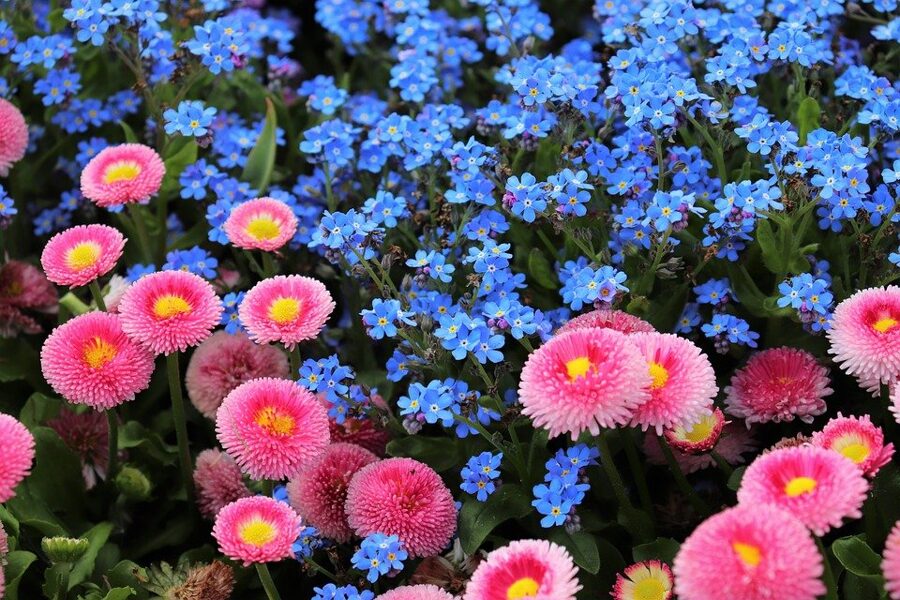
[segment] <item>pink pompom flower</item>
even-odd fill
[[[898,521],[891,530],[886,540],[881,567],[885,581],[885,587],[891,600],[900,600],[900,521]]]
[[[809,352],[794,348],[782,347],[763,351],[753,354],[745,366],[733,374],[730,385],[725,388],[727,413],[746,420],[747,424],[770,422],[791,421],[796,418],[808,423],[816,416],[825,412],[826,406],[824,398],[832,394],[828,372]]]
[[[403,586],[387,592],[377,597],[376,600],[456,600],[454,596],[442,589],[434,585],[422,584],[424,585]]]
[[[155,367],[153,354],[130,339],[124,332],[120,317],[114,314],[101,312],[90,312],[76,317],[57,327],[45,341],[41,353],[41,365],[44,376],[56,392],[72,403],[86,405],[99,410],[105,410],[134,399],[137,393],[147,388]]]
[[[711,414],[713,400],[718,391],[714,371],[707,356],[691,341],[673,334],[649,332],[632,334],[629,338],[637,347],[642,354],[650,376],[650,399],[636,408],[631,421],[632,425],[639,426],[645,431],[653,427],[660,436],[665,428],[696,423],[700,419]]]
[[[193,477],[197,493],[197,502],[202,515],[211,519],[225,506],[237,500],[252,495],[244,483],[240,469],[233,459],[225,453],[218,449],[208,449],[203,451],[197,456]]]
[[[574,317],[564,324],[557,330],[556,334],[561,334],[569,331],[588,328],[607,328],[626,334],[642,332],[652,332],[656,331],[652,325],[640,318],[619,310],[611,309],[599,309]]]
[[[132,284],[122,297],[119,306],[123,330],[132,338],[156,354],[168,354],[184,350],[205,340],[219,323],[223,309],[221,302],[210,284],[199,276],[186,271],[175,270],[156,272],[142,277]]]
[[[279,249],[291,239],[296,232],[298,221],[290,207],[282,201],[268,197],[251,199],[235,207],[223,225],[223,229],[231,243],[239,248],[272,251]]]
[[[840,303],[835,308],[830,329],[827,333],[831,345],[828,351],[847,373],[865,379],[875,379],[887,383],[895,379],[900,373],[900,287],[889,286],[861,290]]]
[[[664,433],[667,442],[674,448],[688,454],[699,454],[712,450],[718,441],[725,425],[724,415],[720,409],[714,408],[711,413],[688,425],[678,425],[667,429]]]
[[[490,553],[475,571],[465,590],[464,600],[498,600],[521,599],[546,600],[574,600],[581,587],[577,578],[577,570],[569,553],[562,547],[546,540],[517,540]]]
[[[298,275],[272,277],[257,283],[246,295],[239,307],[239,317],[254,341],[261,344],[279,341],[291,350],[298,342],[314,338],[319,334],[335,307],[332,297],[324,285],[318,280]]]
[[[867,477],[874,477],[881,468],[890,461],[894,453],[894,447],[892,443],[885,445],[882,429],[872,423],[868,415],[844,417],[839,412],[837,417],[830,420],[821,431],[814,433],[811,440],[812,445],[834,450],[855,463]]]
[[[217,413],[216,431],[220,444],[237,462],[243,471],[255,479],[268,479],[279,480],[294,476],[305,462],[321,454],[329,443],[328,419],[326,410],[312,393],[287,379],[261,378],[246,382],[231,392],[222,403]]]
[[[144,202],[157,193],[165,175],[165,165],[156,151],[146,145],[130,143],[105,148],[92,159],[82,171],[80,180],[82,194],[100,207],[118,206],[128,203]]]
[[[319,530],[323,536],[341,543],[349,541],[353,533],[347,521],[345,506],[350,480],[360,469],[379,460],[374,454],[355,444],[335,443],[327,447],[323,453],[306,464],[287,485],[288,496],[291,504],[303,518],[305,522]]]
[[[241,384],[254,379],[267,377],[287,379],[289,372],[288,359],[282,350],[275,346],[254,344],[243,331],[232,335],[224,331],[217,331],[199,345],[192,354],[185,373],[185,385],[189,397],[194,406],[205,416],[210,419],[215,419],[217,410],[226,396]]]
[[[844,518],[860,518],[862,514],[860,509],[865,499],[869,486],[862,473],[853,463],[833,451],[811,446],[796,446],[776,449],[758,457],[747,467],[737,494],[739,503],[754,507],[765,504],[774,505],[790,513],[819,537],[834,527],[840,527]]]
[[[575,440],[581,432],[588,430],[594,435],[599,434],[600,428],[626,424],[631,418],[637,408],[649,400],[651,380],[646,363],[636,345],[626,335],[610,329],[594,329],[574,330],[554,337],[530,354],[522,370],[519,388],[519,400],[523,406],[523,413],[533,419],[535,426],[548,429],[551,436],[567,433]]]
[[[28,126],[20,110],[7,100],[0,98],[0,176],[6,177],[13,165],[24,157],[28,146]]]
[[[118,230],[109,226],[97,224],[75,226],[53,236],[45,246],[41,256],[41,264],[49,280],[59,285],[74,287],[86,285],[112,270],[123,253],[126,240]]]
[[[783,510],[771,505],[739,505],[712,516],[697,527],[682,545],[675,559],[673,567],[677,597],[681,600],[717,600],[730,599],[753,600],[814,600],[827,591],[821,579],[824,569],[821,555],[812,536],[802,523]]]
[[[301,519],[288,504],[265,496],[254,496],[237,500],[225,506],[218,512],[212,532],[213,536],[217,541],[219,549],[224,555],[247,566],[256,563],[276,562],[292,555],[291,546],[298,536],[301,526]]]
[[[16,486],[30,473],[35,454],[35,444],[33,436],[24,425],[12,416],[0,412],[0,448],[2,448],[3,458],[0,462],[0,504],[14,497]]]
[[[617,574],[617,578],[611,594],[614,600],[670,600],[673,594],[674,580],[671,570],[668,565],[658,560],[649,560],[636,563],[625,568],[623,573]]]
[[[457,513],[452,494],[438,474],[427,465],[410,458],[391,458],[370,464],[359,470],[352,478],[347,492],[346,511],[350,527],[361,537],[376,533],[398,536],[412,558],[436,555],[447,546],[456,528]]]

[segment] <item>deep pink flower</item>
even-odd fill
[[[415,585],[413,586],[403,586],[387,592],[377,597],[376,600],[457,600],[454,596],[439,587],[432,585]]]
[[[225,453],[218,449],[208,449],[203,451],[197,456],[193,477],[197,493],[197,501],[201,514],[210,519],[214,518],[223,507],[237,500],[251,495],[250,491],[244,483],[240,469],[233,459]]]
[[[894,447],[892,443],[885,445],[882,429],[872,423],[868,415],[844,417],[839,412],[837,417],[830,420],[821,431],[814,433],[811,440],[812,445],[834,450],[854,462],[869,477],[874,477],[881,468],[890,461],[894,453]]]
[[[47,425],[55,431],[69,448],[78,455],[82,465],[82,474],[85,481],[86,489],[92,489],[98,481],[98,476],[102,480],[106,480],[108,465],[108,453],[109,433],[107,417],[102,413],[97,411],[90,411],[77,413],[64,406],[56,418],[48,421]]]
[[[713,448],[729,465],[739,465],[745,462],[744,455],[757,449],[756,442],[746,427],[727,422]],[[716,466],[715,460],[707,450],[699,454],[686,452],[680,449],[678,445],[673,444],[672,452],[681,469],[686,473],[692,473],[707,468]],[[649,432],[644,437],[644,450],[649,463],[657,465],[668,465],[655,433]]]
[[[105,148],[91,159],[80,175],[82,195],[101,207],[107,207],[146,201],[158,192],[165,174],[165,165],[154,149],[141,144],[124,144]]]
[[[20,110],[7,100],[0,98],[0,177],[6,177],[13,165],[24,157],[28,146],[28,127]]]
[[[900,600],[900,520],[894,524],[886,540],[881,567],[885,581],[885,587],[891,600]]]
[[[614,600],[670,600],[673,594],[674,580],[671,570],[668,565],[658,560],[649,560],[636,563],[625,568],[623,573],[617,574],[617,578],[611,595]]]
[[[240,561],[246,566],[255,563],[275,562],[292,556],[291,547],[298,535],[301,527],[301,519],[288,504],[265,496],[254,496],[237,500],[224,507],[217,513],[212,533],[222,553],[233,560]]]
[[[712,450],[718,442],[725,425],[724,415],[720,409],[714,408],[712,413],[702,417],[697,421],[688,425],[680,425],[667,429],[664,434],[668,444],[680,451],[689,454],[700,454]]]
[[[33,436],[24,425],[12,416],[0,412],[0,447],[3,453],[3,460],[0,460],[0,504],[15,497],[15,487],[30,473],[35,453],[35,445]]]
[[[598,309],[572,318],[557,330],[555,334],[561,334],[573,330],[589,328],[606,328],[615,330],[625,334],[656,331],[652,325],[640,318],[619,310],[611,309]]]
[[[581,587],[577,578],[577,570],[569,553],[562,547],[546,540],[525,539],[511,542],[506,546],[496,549],[478,566],[465,590],[464,600],[499,600],[520,599],[543,600],[574,600]]]

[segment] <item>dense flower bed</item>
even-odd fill
[[[900,177],[900,20],[897,0],[640,0],[320,0],[275,6],[262,0],[5,0],[0,10],[0,598],[49,599],[558,600],[724,600],[900,599],[900,471],[894,458],[900,414],[900,305],[898,232]]]

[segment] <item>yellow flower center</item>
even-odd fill
[[[117,351],[116,347],[98,336],[95,336],[85,344],[83,351],[83,359],[91,369],[98,369],[104,366],[113,360],[117,356]]]
[[[271,320],[280,325],[286,324],[296,319],[300,311],[300,305],[299,301],[293,298],[286,297],[282,297],[273,302],[269,309],[269,316]]]
[[[278,410],[277,408],[270,406],[264,408],[258,412],[254,421],[270,435],[283,437],[292,434],[295,429],[295,419],[290,415]]]
[[[122,161],[110,165],[106,170],[103,177],[104,183],[109,184],[125,181],[131,181],[138,177],[142,171],[140,165],[133,161]]]
[[[762,555],[759,547],[751,544],[747,544],[739,542],[733,542],[732,547],[737,555],[746,566],[751,567],[757,567],[761,561]]]
[[[883,317],[872,324],[872,328],[881,333],[885,333],[897,326],[900,322],[893,318],[889,317]]]
[[[246,232],[256,240],[270,240],[276,238],[280,235],[280,228],[277,222],[271,216],[263,214],[257,216],[250,220],[246,227]]]
[[[590,360],[587,356],[582,356],[570,360],[565,363],[566,370],[570,381],[574,381],[580,377],[586,376],[587,373],[591,370],[592,366]]]
[[[664,366],[656,362],[649,362],[649,373],[652,379],[651,389],[659,389],[665,386],[669,378],[669,372]]]
[[[667,590],[663,583],[657,579],[653,578],[648,578],[636,583],[633,589],[632,596],[634,600],[663,600],[666,596]]]
[[[524,598],[531,598],[537,596],[540,586],[539,582],[532,578],[528,577],[524,577],[514,582],[507,590],[507,600],[516,600]]]
[[[850,436],[838,440],[832,445],[832,449],[840,453],[857,464],[861,463],[869,457],[871,450],[868,445],[857,439],[856,436]]]
[[[91,267],[96,264],[100,257],[102,249],[98,243],[91,241],[76,244],[68,250],[65,257],[65,261],[68,267],[73,270],[78,271]]]
[[[812,478],[804,476],[799,476],[792,479],[785,485],[784,492],[790,497],[797,497],[814,491],[817,486],[817,481]]]
[[[699,422],[695,424],[689,429],[684,428],[683,439],[692,443],[698,443],[704,441],[711,435],[716,423],[715,417],[711,415],[702,418]]]
[[[153,312],[156,317],[160,319],[168,319],[183,314],[191,313],[191,306],[183,297],[172,294],[166,294],[156,299],[153,306]]]
[[[270,523],[258,517],[254,517],[242,525],[239,530],[238,535],[243,542],[260,548],[275,539],[277,533],[275,527]]]

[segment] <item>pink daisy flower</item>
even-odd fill
[[[289,374],[288,359],[282,350],[276,346],[254,344],[245,333],[230,334],[223,331],[217,331],[199,345],[193,352],[185,373],[185,386],[191,401],[198,411],[208,418],[214,420],[219,406],[227,395],[241,384],[253,379],[268,377],[285,379]]]
[[[611,594],[614,600],[670,600],[673,594],[674,580],[671,570],[668,565],[658,560],[649,560],[636,563],[626,567],[623,573],[617,574],[617,578]]]
[[[337,423],[336,419],[329,418],[329,429],[332,442],[344,442],[360,446],[380,457],[384,456],[386,452],[386,446],[391,438],[390,433],[376,424],[375,420],[367,418],[360,418],[349,416],[344,419],[343,423]],[[327,407],[331,406],[330,402]]]
[[[123,330],[132,338],[156,354],[168,354],[184,350],[205,340],[219,323],[223,309],[221,303],[212,286],[198,275],[185,271],[176,270],[157,272],[141,277],[125,292],[119,304]]]
[[[519,400],[523,406],[523,413],[532,418],[536,427],[548,429],[552,437],[567,432],[575,440],[582,431],[588,430],[594,435],[599,434],[600,428],[626,424],[638,407],[649,400],[651,380],[645,361],[636,345],[625,335],[613,329],[576,329],[554,337],[530,354],[521,374],[519,389]]]
[[[227,395],[218,410],[216,426],[218,439],[224,449],[235,459],[242,470],[253,478],[279,480],[296,475],[303,463],[321,454],[329,443],[327,412],[312,393],[287,379],[261,378],[246,382]]]
[[[398,536],[412,558],[436,555],[448,545],[455,531],[457,513],[452,494],[437,473],[425,464],[409,458],[392,458],[370,464],[360,469],[353,477],[348,488],[345,507],[350,527],[361,537],[376,533]]]
[[[668,429],[664,433],[666,439],[670,446],[688,454],[700,454],[712,450],[718,441],[725,425],[724,415],[720,409],[714,408],[711,413],[702,417],[690,425],[677,425]]]
[[[117,229],[104,225],[93,224],[75,226],[53,236],[45,246],[41,256],[41,264],[49,280],[59,285],[71,287],[83,286],[112,270],[123,253],[126,240]]]
[[[885,587],[891,600],[900,600],[900,520],[891,529],[886,541],[881,566],[885,581]]]
[[[155,366],[153,354],[130,339],[124,332],[120,317],[114,314],[94,311],[80,315],[57,327],[45,341],[41,351],[41,365],[44,376],[56,392],[72,403],[86,405],[99,410],[105,410],[134,399],[135,395],[148,387]]]
[[[237,500],[252,495],[244,483],[240,469],[233,459],[225,453],[218,449],[208,449],[201,452],[197,457],[193,477],[197,493],[197,502],[202,515],[211,519],[225,506]]]
[[[840,526],[844,518],[858,518],[862,517],[861,508],[869,487],[860,470],[851,462],[834,452],[809,445],[776,449],[756,458],[745,471],[737,496],[739,503],[754,507],[764,504],[769,504],[779,507],[794,516],[818,536],[825,535],[831,528]]]
[[[360,469],[379,460],[374,454],[355,444],[336,443],[328,446],[322,454],[308,462],[288,483],[287,488],[290,503],[303,518],[305,522],[319,530],[323,536],[341,543],[349,541],[353,532],[348,523],[345,508],[348,487],[351,479]]]
[[[660,436],[664,428],[695,423],[703,417],[711,414],[713,400],[718,391],[714,371],[707,356],[691,341],[673,334],[648,332],[631,334],[629,338],[637,347],[642,354],[650,376],[650,400],[638,406],[632,417],[631,423],[645,431],[653,427]]]
[[[24,157],[28,144],[28,126],[20,110],[7,100],[0,98],[0,177],[6,177],[13,165]]]
[[[4,556],[9,553],[8,536],[3,526],[0,522],[0,564],[4,563]]]
[[[0,267],[0,304],[7,304],[18,308],[34,310],[47,313],[56,313],[58,308],[57,302],[58,298],[56,289],[41,270],[25,261],[9,260]]]
[[[673,565],[677,595],[680,600],[721,600],[725,599],[756,600],[814,600],[827,591],[821,579],[824,569],[821,556],[811,535],[804,525],[783,510],[770,505],[739,505],[712,516],[697,527],[682,545]]]
[[[745,461],[744,455],[757,450],[757,444],[749,431],[744,427],[740,427],[727,422],[713,448],[729,465],[742,465]],[[678,445],[673,444],[672,452],[682,471],[688,474],[704,469],[716,466],[716,462],[709,452],[705,450],[702,454],[689,453],[680,449]],[[650,464],[665,466],[667,462],[661,448],[657,436],[648,431],[644,439],[644,451]]]
[[[553,600],[574,600],[581,587],[577,578],[577,570],[568,552],[562,547],[546,540],[529,540],[514,541],[491,552],[475,571],[465,590],[464,600],[508,600],[512,599]]]
[[[268,197],[263,197],[247,201],[235,207],[225,222],[223,228],[230,242],[239,248],[272,251],[279,249],[291,239],[296,232],[298,221],[290,207],[284,202]]]
[[[864,474],[869,477],[874,477],[881,468],[890,461],[894,453],[894,447],[892,443],[885,445],[882,429],[872,423],[868,415],[844,417],[839,412],[837,417],[830,420],[821,431],[814,433],[811,440],[812,445],[830,449],[838,452],[858,465]]]
[[[403,586],[387,592],[377,597],[376,600],[456,600],[456,597],[436,586],[432,585],[415,585],[413,586]]]
[[[807,423],[826,411],[825,397],[832,394],[828,372],[809,352],[794,348],[782,347],[754,353],[743,368],[735,372],[729,386],[725,387],[727,413],[745,419],[747,423],[791,421],[796,417]]]
[[[589,328],[608,328],[627,334],[642,332],[653,332],[657,330],[649,323],[640,318],[625,312],[613,309],[598,309],[572,318],[557,330],[555,334],[561,334],[573,330]]]
[[[318,280],[298,275],[272,277],[257,283],[246,295],[239,307],[239,317],[254,341],[261,344],[273,342],[280,342],[290,349],[299,342],[314,338],[319,334],[335,307],[335,303],[325,286]]]
[[[900,372],[900,287],[890,286],[884,288],[870,288],[859,291],[836,306],[830,329],[827,333],[831,345],[828,351],[847,373],[862,378],[876,379],[885,382],[895,379]]]
[[[0,463],[0,503],[4,503],[15,496],[15,487],[30,473],[35,453],[35,445],[33,436],[24,425],[12,416],[0,413],[0,446],[3,452],[3,459]]]
[[[288,504],[265,496],[254,496],[237,500],[223,507],[217,514],[212,532],[213,536],[217,541],[219,549],[224,555],[247,566],[254,563],[274,562],[292,556],[291,546],[296,539],[301,528],[301,519]]]
[[[123,144],[105,148],[90,161],[81,173],[81,190],[83,195],[101,207],[107,207],[146,201],[158,192],[165,174],[165,165],[154,149],[141,144]]]

